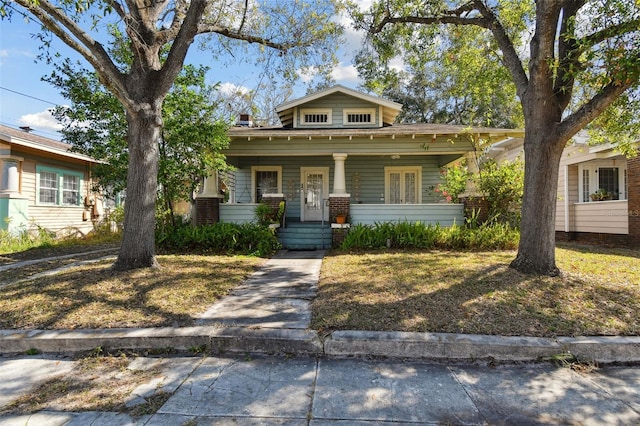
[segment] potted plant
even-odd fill
[[[347,212],[343,210],[339,210],[335,215],[334,222],[339,224],[343,224],[347,222],[348,218],[348,216]]]
[[[267,226],[274,222],[275,217],[275,213],[273,208],[269,205],[265,203],[259,203],[255,208],[255,214],[259,224],[262,226]]]
[[[592,201],[602,201],[609,200],[612,198],[612,194],[611,194],[604,189],[600,188],[599,190],[594,193],[590,194],[590,197]]]

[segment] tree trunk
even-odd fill
[[[540,275],[557,276],[560,272],[555,263],[555,228],[557,193],[559,165],[563,150],[564,144],[554,132],[542,125],[538,125],[531,128],[526,128],[524,147],[525,155],[525,181],[522,208],[522,219],[520,229],[521,233],[517,257],[512,262],[510,266],[523,273]]]
[[[153,267],[159,267],[155,257],[155,206],[157,194],[157,180],[159,157],[158,143],[161,130],[161,107],[144,109],[143,107],[137,114],[127,113],[128,128],[129,164],[127,179],[127,190],[126,195],[123,239],[120,252],[112,269],[116,270],[129,270],[138,268]]]

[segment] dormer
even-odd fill
[[[345,128],[377,128],[391,125],[402,108],[401,104],[353,90],[340,85],[337,85],[322,91],[279,105],[276,110],[284,128],[300,129]]]

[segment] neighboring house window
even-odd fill
[[[592,194],[603,191],[607,194],[606,198],[602,200],[595,199],[595,201],[622,200],[627,200],[627,172],[626,165],[619,165],[621,161],[609,160],[602,160],[594,162],[579,164],[579,171],[581,178],[579,185],[580,202],[589,202],[594,201]]]
[[[81,204],[81,185],[83,174],[79,172],[75,172],[45,167],[37,167],[36,171],[38,176],[37,181],[38,186],[37,193],[38,196],[37,203],[42,204],[77,206]]]
[[[602,167],[597,170],[598,176],[599,189],[604,189],[607,193],[612,194],[612,199],[619,199],[620,194],[619,177],[619,169],[616,167]]]
[[[421,167],[417,166],[413,167],[385,167],[385,204],[418,204],[422,202],[421,197]]]
[[[301,112],[301,116],[302,124],[309,125],[321,124],[322,125],[328,125],[332,124],[332,113],[331,109],[302,109]]]
[[[585,200],[589,200],[590,193],[589,176],[589,171],[589,169],[582,170],[582,199]]]
[[[254,166],[252,169],[252,186],[253,202],[258,203],[262,200],[264,194],[277,194],[282,193],[282,166]]]
[[[343,112],[344,116],[343,119],[345,124],[373,124],[375,121],[375,109],[345,109]]]

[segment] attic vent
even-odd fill
[[[302,124],[321,124],[325,125],[328,124],[332,124],[331,115],[331,109],[307,109],[301,111]]]
[[[375,109],[346,109],[344,112],[344,120],[346,124],[373,124],[375,117]]]
[[[371,114],[366,113],[368,114],[349,114],[347,115],[347,119],[348,123],[371,123]]]
[[[304,119],[305,123],[325,123],[325,125],[328,121],[328,115],[326,114],[319,114],[315,113],[317,114],[306,114],[304,115]]]

